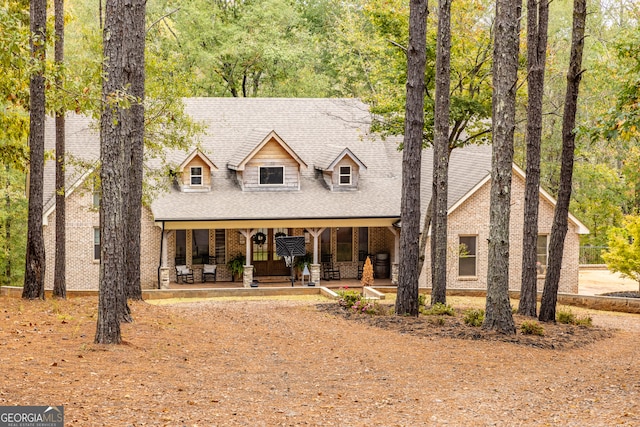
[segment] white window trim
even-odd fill
[[[275,165],[273,166],[258,166],[258,183],[260,186],[271,187],[280,186],[284,186],[285,184],[285,174],[286,170],[284,165]],[[282,183],[276,184],[270,183],[272,184],[266,184],[261,182],[261,169],[264,168],[270,168],[272,169],[277,168],[281,168],[282,170]]]
[[[478,270],[478,234],[462,234],[458,236],[458,241],[460,245],[460,238],[465,237],[475,237],[476,249],[474,256],[473,254],[474,262],[475,266],[474,267],[475,275],[460,275],[460,261],[462,257],[458,256],[458,278],[462,280],[472,280],[477,278]]]
[[[193,186],[203,186],[203,167],[201,166],[193,166],[191,167],[190,168],[190,185]],[[200,177],[200,184],[194,184],[192,179],[196,177]],[[194,169],[200,169],[200,174],[194,174]]]
[[[98,262],[100,261],[100,257],[96,258],[95,256],[96,250],[96,246],[100,246],[101,248],[101,241],[102,239],[100,233],[100,228],[98,227],[93,227],[93,238],[92,253],[92,257],[94,262]],[[96,243],[96,233],[99,240],[97,244]]]
[[[348,166],[339,166],[338,171],[338,184],[340,185],[349,186],[347,185],[352,185],[352,181],[353,169],[351,166],[347,165]],[[341,178],[344,176],[348,176],[349,178],[349,182],[347,183],[343,183]],[[342,172],[342,168],[346,168],[350,169],[348,174],[343,174]]]

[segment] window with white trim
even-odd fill
[[[203,167],[191,167],[190,170],[190,181],[191,185],[195,186],[199,186],[202,185],[203,175],[202,171]]]
[[[284,185],[284,180],[285,170],[284,166],[260,166],[259,169],[259,185]]]
[[[538,275],[542,275],[546,274],[547,263],[548,255],[548,240],[547,235],[538,235],[537,240],[537,249],[536,270]]]
[[[101,250],[100,233],[100,229],[97,227],[93,229],[94,231],[94,254],[93,256],[94,260],[100,260],[101,258]]]
[[[475,277],[477,274],[477,236],[473,235],[474,236],[459,236],[459,270],[458,275],[461,277]]]
[[[351,166],[340,166],[339,171],[339,185],[351,185],[352,183],[352,170]]]

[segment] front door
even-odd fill
[[[290,268],[286,267],[284,259],[276,254],[275,238],[282,235],[289,235],[289,229],[285,228],[278,228],[272,229],[260,228],[253,237],[252,250],[252,263],[254,267],[254,276],[286,276],[290,275]]]

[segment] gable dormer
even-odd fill
[[[249,137],[244,145],[236,153],[229,163],[227,168],[236,171],[236,179],[244,191],[288,191],[300,189],[300,171],[308,166],[275,131],[268,131],[265,137],[265,131],[255,131]]]
[[[205,154],[196,149],[183,161],[178,170],[177,180],[180,190],[184,192],[206,192],[211,190],[211,172],[218,169]]]
[[[347,148],[343,148],[336,154],[336,150],[329,150],[326,155],[324,160],[320,160],[319,164],[315,166],[317,170],[322,171],[323,178],[327,186],[333,191],[350,191],[357,190],[361,172],[367,169],[366,167],[352,151]]]

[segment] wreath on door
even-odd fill
[[[265,233],[261,232],[257,232],[253,237],[253,239],[254,243],[260,246],[261,246],[266,243],[267,237]]]

